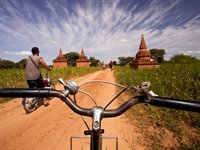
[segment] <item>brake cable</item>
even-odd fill
[[[118,86],[124,88],[121,92],[116,95],[104,108],[104,110],[118,97],[124,92],[128,89],[128,87],[115,83],[106,81],[98,80],[91,80],[93,81],[89,81],[84,83],[78,86],[80,87],[86,84],[94,82],[99,82],[113,85]],[[87,95],[91,98],[95,105],[96,107],[97,105],[97,104],[93,97],[88,93],[84,91],[80,90],[77,91],[83,93]],[[87,123],[81,114],[81,117],[88,130],[90,133],[90,135],[92,135],[91,131]],[[74,94],[74,100],[76,103],[76,98]]]
[[[79,85],[79,87],[80,87],[86,84],[95,82],[99,82],[113,85],[121,87],[126,88],[126,86],[112,82],[101,80],[91,80],[89,81]]]
[[[80,92],[84,94],[85,94],[91,98],[95,105],[96,107],[97,105],[97,104],[95,100],[92,96],[92,95],[87,92],[86,92],[82,90],[78,90],[78,92]],[[81,116],[81,117],[85,125],[90,133],[91,136],[92,134],[92,132],[90,128],[89,127],[89,126],[82,115]],[[76,99],[76,95],[75,93],[74,98],[75,103],[77,103]]]
[[[90,128],[89,127],[89,126],[81,114],[81,117],[85,125],[90,133],[91,136],[92,134],[92,132]]]
[[[124,92],[129,88],[127,87],[125,88],[112,99],[104,108],[104,111],[112,102]]]

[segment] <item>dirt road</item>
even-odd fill
[[[87,129],[82,120],[80,116],[76,114],[71,110],[63,102],[56,98],[54,98],[50,103],[48,107],[41,106],[38,110],[30,114],[25,114],[25,113],[21,105],[21,99],[15,99],[9,102],[0,105],[0,149],[4,150],[70,150],[70,136],[83,136],[83,131]],[[102,120],[102,128],[106,130],[103,136],[117,136],[119,141],[119,150],[140,149],[145,149],[138,143],[138,139],[141,140],[141,136],[136,132],[137,129],[133,126],[130,125],[128,119],[123,115],[117,118],[107,119]],[[100,83],[93,84],[89,84],[82,87],[81,89],[86,91],[92,94],[96,100],[97,104],[101,106],[105,106],[116,94],[116,88],[113,86]],[[85,76],[74,79],[78,84],[82,83],[89,80],[102,80],[116,82],[113,73],[109,70],[104,70],[89,74]],[[73,149],[89,149],[88,139],[73,139]],[[82,107],[93,107],[93,102],[87,97],[80,94],[76,97],[78,102]],[[103,141],[104,145],[103,149],[115,149],[115,140],[104,139]],[[115,101],[110,108],[115,108],[119,105]],[[87,121],[89,126],[91,126],[91,118],[85,118]],[[58,89],[62,89],[61,84],[56,87]]]

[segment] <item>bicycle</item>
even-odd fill
[[[141,86],[128,87],[118,84],[110,82],[98,80],[89,81],[80,85],[79,85],[73,81],[68,81],[66,84],[60,77],[59,81],[63,84],[65,91],[60,91],[53,89],[30,89],[20,88],[14,89],[10,88],[0,88],[0,97],[25,97],[23,96],[30,97],[57,97],[67,104],[72,110],[76,113],[82,116],[87,116],[92,118],[92,129],[89,129],[89,127],[86,123],[88,130],[84,131],[85,135],[90,135],[90,150],[102,150],[102,135],[104,131],[101,127],[101,122],[103,118],[107,118],[116,117],[122,114],[130,108],[138,103],[142,103],[149,104],[153,106],[170,108],[183,110],[196,112],[200,112],[200,102],[188,101],[190,100],[171,99],[158,96],[151,91],[147,90],[151,83],[146,82]],[[83,108],[76,103],[76,95],[79,91],[87,95],[95,102],[93,97],[88,93],[79,89],[80,87],[90,83],[94,83],[95,82],[100,82],[117,86],[118,86],[124,89],[116,95],[104,108],[96,105],[92,108],[88,109],[89,108]],[[115,109],[107,109],[108,106],[120,95],[127,90],[131,91],[137,95],[132,97],[131,98],[122,104],[122,105]],[[74,95],[74,100],[69,96]]]
[[[43,98],[39,97],[23,97],[22,100],[22,104],[24,109],[26,113],[30,113],[34,111],[42,105],[43,105]],[[46,72],[44,76],[44,77],[43,81],[46,89],[55,89],[55,86],[50,79],[49,74],[48,76],[48,72]],[[48,99],[50,100],[54,97],[50,97]]]

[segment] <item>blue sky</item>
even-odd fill
[[[194,56],[200,59],[200,0],[0,0],[0,59],[8,59],[16,62],[24,58],[29,55],[32,47],[36,46],[40,48],[40,54],[48,64],[52,64],[52,60],[58,56],[59,50],[62,47],[63,53],[67,53],[73,51],[80,53],[83,48],[87,57],[93,56],[98,59],[108,62],[110,60],[118,60],[117,58],[121,56],[135,56],[138,50],[141,38],[141,34],[144,34],[148,49],[157,48],[166,50],[165,60],[176,54],[182,53]]]

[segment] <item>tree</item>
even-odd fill
[[[0,60],[0,68],[14,68],[15,67],[15,63],[9,60]]]
[[[99,60],[97,59],[94,58],[96,57],[91,57],[89,58],[90,62],[90,66],[97,66],[97,65],[99,62]]]
[[[16,68],[25,68],[26,61],[27,60],[23,59],[21,60],[15,64]]]
[[[200,62],[200,60],[194,57],[187,55],[181,54],[180,54],[173,56],[170,60],[170,62],[175,63],[193,63]]]
[[[160,63],[164,61],[164,55],[166,54],[164,49],[154,49],[156,48],[152,49],[149,50],[151,54],[153,59],[158,62]]]
[[[123,66],[130,63],[132,60],[133,62],[134,57],[118,57],[119,61],[119,65],[122,66]]]
[[[69,66],[76,66],[76,61],[79,57],[79,54],[76,52],[71,52],[64,54],[64,57],[67,58]]]
[[[117,61],[113,61],[113,65],[116,66],[117,65]]]

